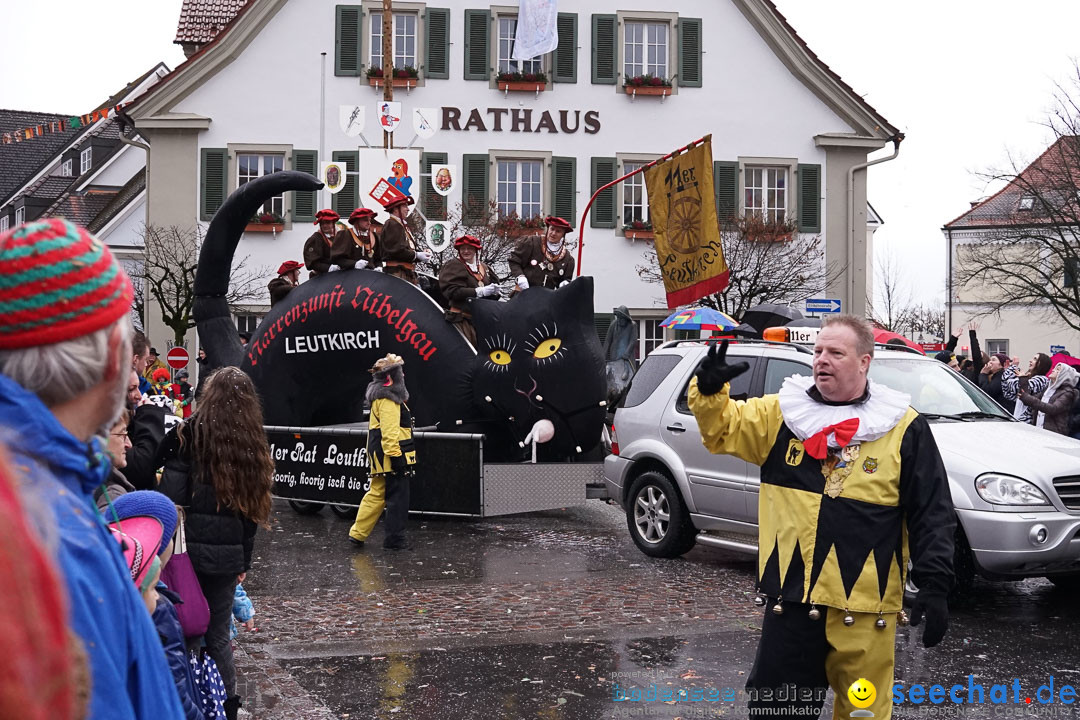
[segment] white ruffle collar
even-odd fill
[[[827,405],[814,400],[807,392],[814,384],[812,376],[794,375],[785,380],[778,394],[780,407],[785,423],[797,438],[804,441],[828,426],[853,418],[859,418],[859,427],[851,442],[855,444],[873,441],[883,436],[895,427],[904,416],[910,404],[910,396],[869,380],[869,399],[863,403],[847,405]],[[840,447],[830,432],[828,443],[830,447]]]

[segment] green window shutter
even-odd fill
[[[200,184],[201,206],[200,219],[208,222],[225,201],[227,183],[226,181],[228,153],[226,148],[201,148]]]
[[[363,26],[362,20],[363,14],[361,5],[337,5],[336,10],[335,58],[335,76],[360,76],[363,62],[362,46]]]
[[[617,80],[617,15],[595,14],[592,17],[592,84],[616,84]]]
[[[798,195],[798,232],[815,233],[820,232],[821,228],[820,212],[821,178],[821,164],[798,164],[797,169]]]
[[[715,161],[713,169],[718,221],[723,226],[738,214],[738,174],[739,170],[737,162]]]
[[[347,174],[345,183],[342,189],[332,196],[331,205],[332,209],[345,219],[359,206],[358,181],[356,176]],[[345,162],[348,173],[358,171],[359,155],[358,151],[334,151],[331,158],[335,162]]]
[[[553,69],[552,78],[553,82],[577,83],[577,37],[578,17],[576,13],[558,13],[557,23],[558,37],[558,45],[554,52],[552,65]]]
[[[591,211],[590,226],[594,228],[603,228],[612,229],[617,226],[616,198],[616,185],[599,194],[593,204]],[[592,157],[591,162],[591,192],[595,193],[600,187],[614,180],[617,176],[618,160],[613,157]]]
[[[422,153],[421,158],[422,176],[420,180],[422,189],[419,194],[421,202],[421,211],[428,220],[447,220],[447,198],[441,195],[434,190],[431,177],[426,177],[431,174],[433,165],[446,164],[448,157],[447,153]]]
[[[489,159],[487,154],[464,154],[463,159],[463,169],[462,178],[463,182],[462,193],[463,204],[462,219],[465,224],[476,224],[483,223],[488,213],[489,195],[488,187],[489,167]]]
[[[567,220],[572,227],[576,227],[576,157],[552,157],[551,172],[552,214]]]
[[[614,313],[594,313],[594,324],[598,338],[602,344],[604,343],[609,329],[614,320]]]
[[[489,49],[490,11],[484,8],[483,10],[465,10],[465,65],[464,80],[490,80],[490,53]]]
[[[684,18],[680,17],[678,21],[678,85],[686,87],[702,87],[702,20],[698,18]]]
[[[292,217],[293,222],[313,222],[315,218],[317,197],[317,191],[294,191]],[[313,150],[293,150],[293,170],[305,172],[318,177],[318,152]]]
[[[425,16],[426,49],[424,73],[425,78],[449,79],[449,44],[450,10],[443,8],[427,8]]]

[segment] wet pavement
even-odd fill
[[[328,511],[304,518],[277,501],[272,529],[257,535],[254,565],[245,586],[256,605],[256,632],[243,632],[237,644],[238,687],[254,717],[276,720],[339,718],[561,718],[584,720],[629,717],[738,717],[746,713],[737,696],[754,657],[761,613],[752,603],[753,563],[748,558],[700,547],[678,560],[655,560],[642,555],[631,542],[620,509],[592,500],[585,507],[484,520],[412,518],[408,529],[414,551],[393,553],[381,549],[381,524],[361,551],[345,541],[349,523]],[[980,583],[976,593],[953,607],[950,632],[941,646],[927,651],[902,628],[897,645],[897,682],[952,685],[983,684],[988,697],[993,684],[1020,682],[1021,703],[1054,675],[1057,694],[1062,684],[1080,685],[1080,601],[1040,579],[1017,583]],[[654,684],[657,689],[714,691],[719,700],[699,702],[615,701],[636,689],[647,694]],[[954,706],[900,707],[893,717],[947,716],[947,711],[968,710],[967,717],[999,717],[1006,707]],[[1066,718],[1070,706],[1045,707]]]

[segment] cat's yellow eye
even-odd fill
[[[548,358],[555,354],[561,347],[561,339],[557,338],[548,338],[538,344],[534,352],[534,358],[539,359],[543,359]]]
[[[498,365],[503,366],[508,365],[511,361],[511,357],[509,353],[501,349],[499,350],[494,350],[489,353],[489,357],[492,362]]]

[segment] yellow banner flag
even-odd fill
[[[655,247],[664,282],[669,307],[677,307],[724,290],[728,285],[729,273],[723,254],[717,216],[712,169],[711,134],[699,144],[646,170],[644,174],[648,193],[650,217],[655,235]]]

